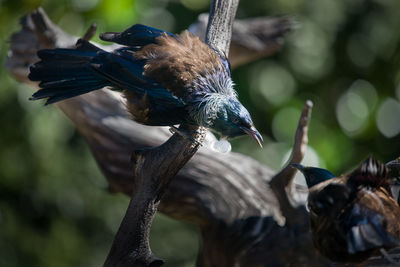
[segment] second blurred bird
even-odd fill
[[[340,262],[362,262],[380,251],[393,248],[400,245],[400,208],[391,193],[389,185],[391,181],[388,175],[388,171],[385,165],[369,157],[354,171],[336,178],[327,170],[294,164],[293,166],[303,172],[309,187],[308,206],[310,210],[310,223],[314,244],[321,254],[333,261]]]

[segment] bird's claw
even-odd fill
[[[189,140],[195,144],[197,146],[202,146],[202,143],[197,140],[190,135],[184,130],[178,128],[174,126],[170,126],[169,130],[172,134],[176,133],[180,135],[180,136]]]

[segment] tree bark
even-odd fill
[[[218,51],[228,55],[229,53],[230,39],[231,41],[233,22],[235,18],[239,0],[212,0],[211,3],[210,11],[206,33],[205,42],[213,48]]]
[[[160,200],[169,184],[176,174],[194,154],[197,150],[203,138],[205,130],[198,127],[183,125],[179,129],[191,134],[190,137],[200,143],[195,144],[191,139],[183,137],[176,133],[163,144],[157,147],[137,150],[133,153],[131,162],[133,166],[135,178],[133,182],[133,190],[128,208],[115,238],[111,249],[104,266],[133,266],[154,267],[163,265],[163,261],[158,259],[152,254],[149,243],[149,238],[150,228],[159,204]]]

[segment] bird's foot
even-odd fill
[[[202,146],[202,143],[197,140],[194,138],[184,130],[178,128],[174,126],[170,126],[169,130],[172,134],[176,133],[183,137],[191,141],[197,146]]]

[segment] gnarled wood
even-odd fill
[[[161,266],[163,261],[157,258],[152,254],[149,243],[149,236],[151,224],[153,220],[161,198],[169,184],[176,174],[194,154],[202,141],[205,132],[204,128],[184,126],[184,125],[179,128],[188,133],[192,133],[191,138],[200,142],[196,144],[191,140],[175,134],[160,146],[153,148],[137,150],[132,155],[132,163],[136,178],[134,179],[133,190],[128,208],[115,238],[111,249],[104,266],[147,266],[151,267]]]
[[[205,42],[213,48],[220,52],[224,53],[225,55],[229,55],[229,50],[230,42],[232,34],[232,30],[233,22],[235,18],[239,0],[211,0],[210,13],[207,26]]]

